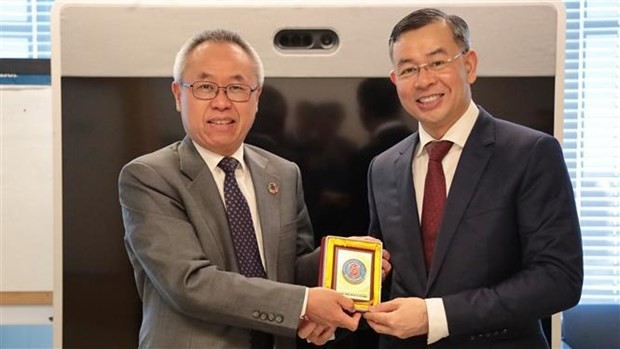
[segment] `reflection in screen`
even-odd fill
[[[65,347],[109,348],[114,347],[136,347],[141,316],[141,305],[136,292],[133,274],[123,243],[124,233],[118,199],[117,179],[121,167],[135,157],[158,149],[182,138],[184,133],[170,90],[171,78],[82,78],[64,77],[62,81],[63,233],[63,343]],[[255,123],[246,142],[260,146],[297,163],[302,171],[305,195],[318,243],[323,235],[366,235],[368,216],[366,193],[366,170],[373,157],[410,134],[417,126],[402,110],[388,78],[273,78],[266,80]],[[473,85],[474,100],[493,115],[553,134],[554,77],[482,78]],[[362,336],[337,345],[342,348],[361,348],[374,342]]]

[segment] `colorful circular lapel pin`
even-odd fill
[[[272,182],[268,184],[268,189],[269,193],[273,194],[274,195],[278,193],[279,189],[278,185],[276,183]]]

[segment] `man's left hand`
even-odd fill
[[[305,339],[309,342],[315,345],[322,345],[335,338],[336,326],[324,326],[308,320],[302,319],[300,322],[298,329],[298,336],[303,339]]]
[[[428,317],[425,300],[420,298],[409,297],[407,298],[397,298],[393,300],[379,304],[371,309],[363,315],[370,326],[378,333],[391,335],[402,339],[422,335],[428,333]]]

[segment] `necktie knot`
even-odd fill
[[[235,158],[229,157],[225,157],[218,163],[218,167],[220,167],[227,175],[234,174],[235,171],[239,163]]]
[[[434,161],[441,162],[453,144],[453,142],[447,141],[434,141],[436,142],[431,142],[426,145],[427,151],[428,152],[430,161]]]

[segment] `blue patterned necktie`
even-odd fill
[[[241,274],[248,277],[266,277],[265,271],[262,265],[255,232],[248,204],[238,185],[235,175],[235,170],[239,163],[235,158],[226,157],[222,159],[218,165],[225,172],[224,191],[224,195],[228,222],[239,267]]]
[[[228,222],[239,267],[241,274],[248,277],[257,277],[266,278],[266,273],[261,261],[255,232],[248,204],[238,185],[235,174],[235,171],[239,163],[236,159],[229,157],[225,157],[219,162],[218,166],[225,172],[224,189],[224,196]],[[251,349],[273,349],[273,336],[264,332],[256,331],[251,331]]]

